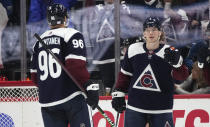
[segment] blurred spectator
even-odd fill
[[[183,6],[187,6],[201,2],[205,2],[209,0],[165,0],[163,1],[167,1],[171,2],[172,7],[178,7]]]
[[[1,45],[2,35],[3,31],[7,24],[8,20],[8,18],[6,10],[2,5],[0,2],[0,16],[1,14],[0,23],[0,69],[4,68],[3,67],[2,57],[1,52]]]
[[[175,93],[180,94],[210,94],[210,85],[204,75],[204,73],[203,69],[199,68],[198,66],[198,62],[196,62],[198,61],[194,62],[193,66],[192,73],[188,78],[187,80],[182,83],[183,84],[177,85],[175,83]]]
[[[189,72],[190,74],[192,69],[193,63],[197,60],[197,56],[199,49],[206,43],[202,42],[199,42],[197,43],[192,43],[192,45],[189,50],[188,54],[184,61],[187,67],[188,67]]]
[[[163,8],[163,2],[160,0],[144,0],[145,5],[150,8]]]
[[[191,67],[193,62],[194,62],[198,59],[197,57],[200,50],[202,51],[200,52],[204,52],[209,46],[210,48],[209,44],[210,45],[209,41],[210,39],[210,22],[205,30],[203,37],[203,41],[195,43],[192,43],[192,45],[190,49],[189,53],[186,59],[185,60],[188,64],[186,65],[190,65],[187,67],[189,67],[189,71],[190,70],[193,68]],[[208,51],[206,51],[207,53],[205,54],[208,54]]]
[[[0,3],[5,7],[8,17],[11,19],[12,14],[14,9],[12,8],[14,8],[13,5],[13,1],[11,0],[0,0]]]
[[[50,1],[46,0],[31,0],[30,7],[29,15],[29,19],[28,21],[29,23],[36,22],[37,22],[46,18],[46,8],[49,4],[56,3],[60,3],[64,5],[69,11],[77,1],[78,0],[48,0]]]
[[[95,46],[93,49],[93,53],[94,57],[93,60],[93,64],[97,65],[99,69],[102,80],[102,82],[104,86],[106,91],[106,95],[110,95],[111,91],[115,81],[115,45],[114,22],[114,0],[104,0],[104,5],[101,6],[101,10],[98,8],[102,17],[103,18],[98,20],[100,20],[100,24],[97,38],[95,38]],[[126,5],[122,3],[121,6],[125,14],[126,13],[130,13]],[[103,55],[101,54],[102,52],[103,54]],[[104,13],[105,15],[102,14]]]
[[[163,8],[163,0],[125,0],[126,2],[126,3],[134,5],[139,5],[144,6],[148,8],[148,7],[151,8]]]
[[[124,1],[128,4],[137,5],[143,5],[144,4],[144,0],[126,0]]]
[[[73,14],[73,19],[72,21],[75,25],[76,28],[80,30],[84,33],[85,41],[89,47],[87,53],[88,51],[89,61],[89,62],[94,64],[90,64],[89,71],[95,72],[98,71],[103,85],[106,90],[106,95],[110,95],[110,93],[115,81],[115,31],[114,26],[115,22],[114,17],[114,0],[104,0],[104,4],[100,4],[86,9],[78,10],[83,13],[77,14],[78,13]],[[133,33],[128,33],[127,27],[125,25],[127,22],[127,20],[123,20],[124,16],[130,15],[130,11],[128,7],[122,0],[120,8],[121,17],[120,21],[121,31],[120,30],[122,39],[127,38],[128,34],[132,34]]]
[[[210,83],[210,77],[209,79],[210,75],[210,47],[209,40],[210,42],[209,38],[209,34],[208,37],[206,41],[206,44],[200,48],[197,55],[197,59],[199,63],[198,64],[199,68],[203,69],[204,73],[204,76],[208,83],[209,85]],[[207,28],[207,31],[210,32],[209,28]],[[209,24],[208,26],[210,27]]]
[[[162,23],[163,27],[163,30],[165,33],[166,42],[170,45],[172,45],[178,48],[179,48],[180,52],[184,59],[186,58],[189,51],[189,47],[186,46],[193,42],[191,36],[189,39],[189,19],[185,10],[182,9],[172,10],[170,6],[170,3],[165,3],[164,13],[164,17],[167,19]],[[192,66],[192,62],[185,60],[185,63],[188,68],[189,68]],[[177,80],[176,83],[178,83]]]
[[[200,2],[205,2],[209,0],[127,0],[125,1],[129,4],[138,5],[149,6],[155,8],[160,8],[164,7],[164,6],[166,2],[170,2],[172,6],[172,7],[176,7],[181,6],[189,5]]]
[[[170,44],[171,45],[179,47],[185,45],[189,43],[188,30],[189,20],[185,10],[181,9],[176,10],[172,10],[169,6],[169,8],[165,8],[164,13],[164,15],[166,19],[162,24],[163,25],[163,29],[166,34],[166,39]]]
[[[201,22],[202,18],[201,14],[201,10],[200,7],[196,8],[196,6],[192,6],[188,8],[179,7],[171,9],[173,8],[171,7],[173,3],[171,0],[164,0],[165,4],[164,11],[164,15],[166,19],[163,23],[163,30],[164,30],[166,34],[166,39],[168,43],[180,49],[182,55],[184,58],[184,62],[186,66],[187,66],[190,73],[191,73],[193,63],[197,54],[199,48],[203,43],[201,32]],[[182,5],[187,5],[192,3],[197,2],[192,0],[193,1],[188,0],[190,1],[183,1]],[[176,82],[177,83],[181,84],[179,83],[181,82]]]
[[[199,12],[200,11],[195,8],[192,9],[189,9],[188,13],[187,11],[187,15],[189,19],[189,28],[188,26],[189,34],[189,38],[190,36],[193,42],[191,43],[195,43],[198,42],[202,40],[202,36],[201,23],[202,18],[201,11]]]
[[[0,0],[0,1],[5,8],[6,8],[8,17],[9,19],[7,25],[7,26],[11,26],[20,25],[20,18],[21,14],[20,13],[20,0]],[[26,19],[28,19],[28,15],[29,11],[30,0],[28,0],[26,2]],[[32,1],[34,0],[31,0]]]
[[[204,39],[206,42],[208,46],[209,48],[210,46],[210,41],[209,43],[210,39],[210,22],[209,22],[206,28],[204,35]]]
[[[163,16],[164,18],[163,13],[164,5],[162,4],[164,4],[162,0],[144,0],[144,4],[143,6],[146,10],[146,15],[144,17],[146,18],[151,16],[155,16],[155,17],[159,16],[158,17],[162,23],[163,19]],[[158,12],[160,13],[158,15],[154,13]]]
[[[85,3],[85,7],[94,6],[95,4],[95,0],[86,0]]]
[[[185,0],[179,0],[175,2],[180,2],[178,5],[180,6],[173,7],[175,3],[174,2],[176,1],[170,0],[164,0],[164,16],[166,19],[164,23],[164,29],[168,31],[165,32],[169,34],[167,35],[171,41],[176,41],[181,44],[178,45],[181,46],[182,44],[186,44],[185,45],[193,42],[194,43],[201,40],[202,39],[201,32],[201,22],[202,20],[204,8],[207,8],[205,1],[204,3],[205,0],[189,0],[183,1]],[[193,5],[187,7],[186,5]]]
[[[208,8],[204,11],[204,15],[203,15],[201,23],[202,35],[204,35],[207,28],[207,26],[209,23],[209,17],[210,19],[209,14],[209,8]]]
[[[193,62],[194,62],[191,76],[183,83],[179,86],[180,85],[176,85],[177,89],[176,92],[180,94],[197,94],[206,93],[210,93],[210,47],[209,43],[210,35],[210,23],[209,23],[206,29],[204,37],[204,42],[194,44],[190,50],[188,57],[187,58],[189,62],[190,60]]]

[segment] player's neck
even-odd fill
[[[152,51],[158,48],[159,48],[159,42],[154,42],[156,43],[146,43],[146,48],[150,51]]]
[[[51,29],[64,28],[65,28],[67,27],[63,24],[57,24],[59,25],[51,26],[50,27]]]

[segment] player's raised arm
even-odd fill
[[[189,72],[187,67],[185,67],[187,66],[183,64],[183,57],[181,55],[179,50],[174,47],[168,47],[170,48],[166,48],[164,52],[165,52],[164,57],[165,60],[174,67],[172,71],[172,75],[174,79],[182,81],[186,79],[187,79],[188,75],[189,77]]]

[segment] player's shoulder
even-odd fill
[[[130,14],[131,14],[130,8],[126,3],[125,1],[121,1],[121,5],[124,12]]]
[[[171,45],[167,44],[162,44],[163,46],[162,47],[163,49],[167,48],[172,47]]]
[[[160,44],[159,48],[160,47],[159,51],[155,54],[158,56],[162,58],[164,58],[165,50],[167,48],[172,47],[170,45],[166,44]]]
[[[143,48],[143,46],[144,42],[138,42],[131,44],[128,49],[129,50],[139,49]]]
[[[74,35],[81,36],[82,36],[82,33],[79,31],[73,28],[66,28],[65,30],[65,34],[64,38],[65,42],[68,42]]]
[[[68,34],[72,33],[70,34],[79,33],[81,32],[73,28],[65,28],[66,33]]]
[[[128,56],[129,58],[135,56],[135,55],[145,53],[145,51],[143,47],[144,42],[139,42],[131,44],[128,48]]]

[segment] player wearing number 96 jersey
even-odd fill
[[[75,84],[75,83],[62,69],[58,62],[46,51],[45,47],[41,46],[43,45],[37,41],[33,48],[33,54],[31,60],[31,74],[32,80],[38,85],[39,91],[39,101],[42,108],[41,109],[45,127],[65,127],[70,123],[72,127],[77,127],[81,126],[92,127],[91,118],[89,114],[87,103],[94,109],[98,104],[99,97],[98,96],[98,84],[94,84],[89,78],[89,74],[86,68],[86,50],[84,41],[83,36],[80,32],[74,29],[66,27],[66,22],[68,17],[67,12],[64,6],[60,4],[54,4],[49,6],[47,11],[48,15],[48,22],[51,29],[42,34],[40,37],[47,46],[64,65],[77,82],[79,84]],[[87,96],[79,89],[77,85],[78,85],[85,89]]]

